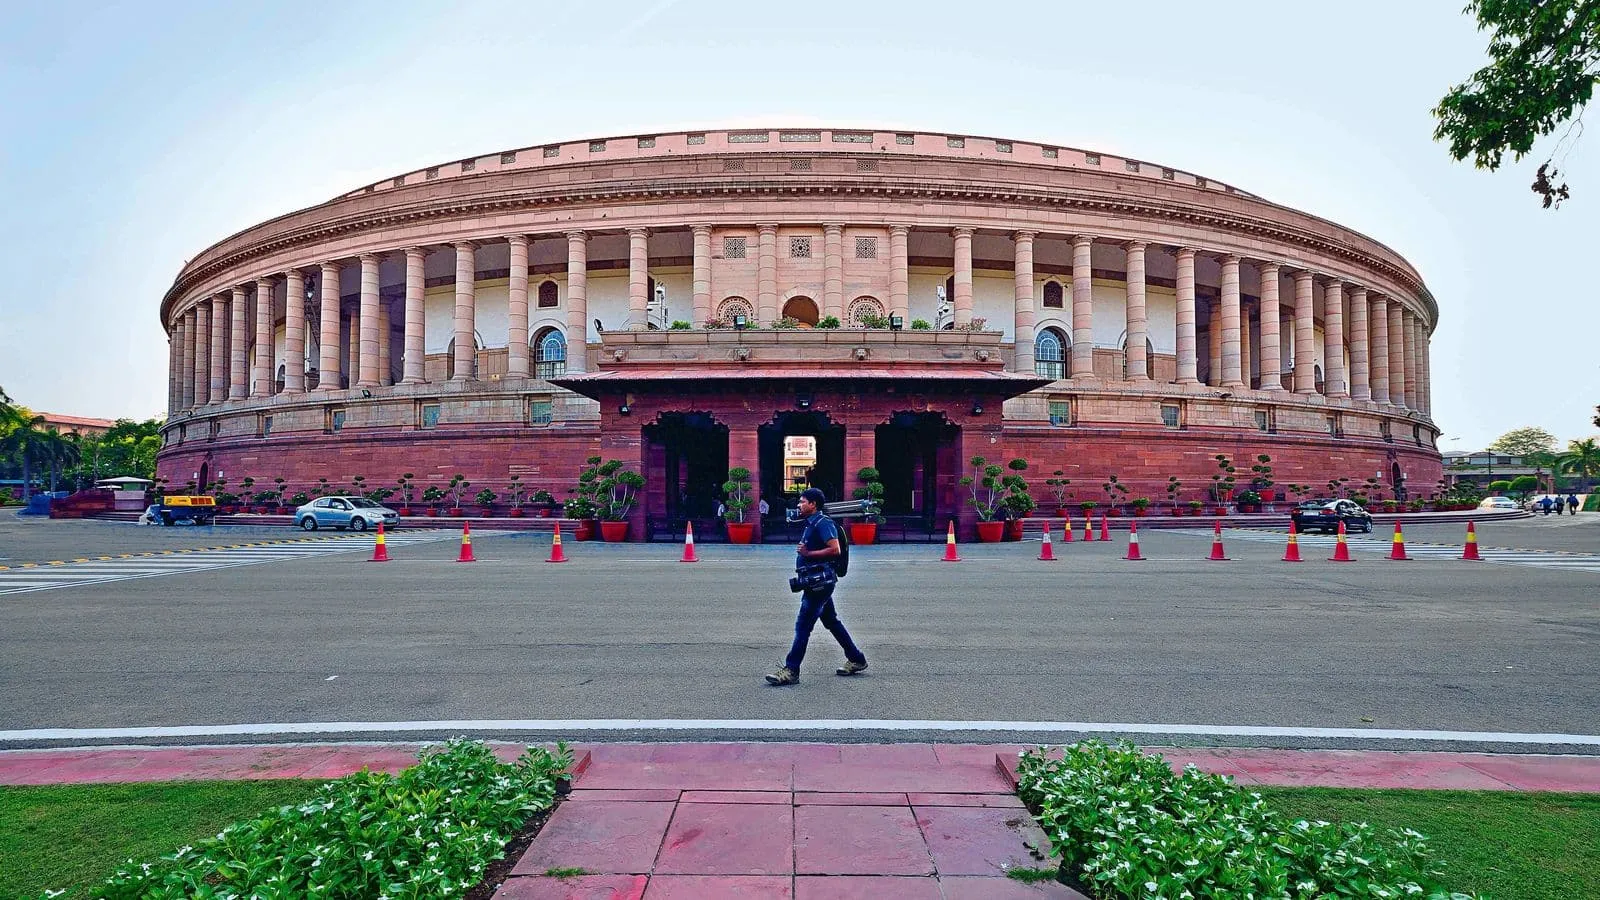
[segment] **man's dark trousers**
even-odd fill
[[[842,621],[838,618],[833,600],[833,584],[820,591],[806,591],[802,593],[800,609],[796,620],[794,640],[784,665],[797,674],[807,650],[810,635],[819,619],[827,630],[832,633],[843,649],[848,661],[859,664],[865,662],[865,656],[856,646]]]

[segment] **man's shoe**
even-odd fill
[[[836,669],[836,674],[840,676],[853,676],[867,669],[869,664],[865,661],[859,663],[847,661],[843,666]]]
[[[765,676],[766,681],[771,685],[776,686],[787,686],[797,684],[799,680],[798,673],[786,667],[781,667],[773,673]]]

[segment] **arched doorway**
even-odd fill
[[[782,317],[793,318],[804,326],[813,327],[818,324],[820,316],[816,302],[811,298],[804,296],[796,296],[785,302],[781,312]]]
[[[729,468],[728,427],[707,412],[689,411],[664,413],[642,428],[645,487],[641,501],[649,537],[682,541],[682,523],[694,520],[697,534],[715,540],[723,534],[715,522],[717,506],[722,499],[721,488]]]
[[[888,421],[875,429],[875,464],[884,486],[883,514],[887,516],[913,516],[928,522],[954,516],[959,503],[955,488],[962,469],[959,454],[960,428],[938,412],[919,413],[895,412]]]
[[[758,428],[759,472],[760,494],[769,504],[768,519],[782,520],[784,509],[796,505],[800,491],[812,486],[822,489],[831,502],[841,499],[844,486],[844,427],[835,423],[825,414],[805,409],[778,413],[772,421]],[[782,528],[763,528],[763,535],[786,539]]]

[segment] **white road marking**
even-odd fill
[[[1600,574],[1600,555],[1502,548],[1488,548],[1480,546],[1480,555],[1485,563],[1494,564],[1595,572]],[[1375,535],[1347,536],[1347,543],[1355,559],[1387,559],[1392,549],[1392,538]],[[1420,560],[1459,560],[1463,551],[1463,546],[1406,541],[1406,556]],[[1257,543],[1286,544],[1287,532],[1224,529],[1225,539]],[[1301,533],[1296,540],[1304,548],[1330,549],[1337,544],[1337,536]],[[1211,538],[1211,533],[1184,529],[1181,534]]]
[[[24,741],[422,732],[551,732],[568,734],[617,731],[776,732],[951,732],[1133,734],[1401,741],[1438,741],[1498,744],[1540,744],[1600,747],[1600,735],[1553,733],[1515,733],[1437,730],[1186,724],[863,719],[768,720],[750,719],[518,719],[514,720],[463,720],[370,722],[277,723],[106,728],[53,728],[0,730],[0,743]]]

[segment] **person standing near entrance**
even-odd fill
[[[821,490],[813,487],[801,492],[798,511],[805,517],[804,531],[797,547],[796,572],[802,579],[809,574],[820,574],[816,587],[803,590],[796,622],[793,643],[783,666],[765,678],[774,687],[798,684],[800,667],[806,653],[810,635],[819,619],[839,643],[846,656],[846,664],[835,671],[838,676],[854,676],[869,667],[865,657],[836,613],[833,595],[837,582],[831,561],[841,555],[840,537],[835,523],[820,511],[826,497]]]

